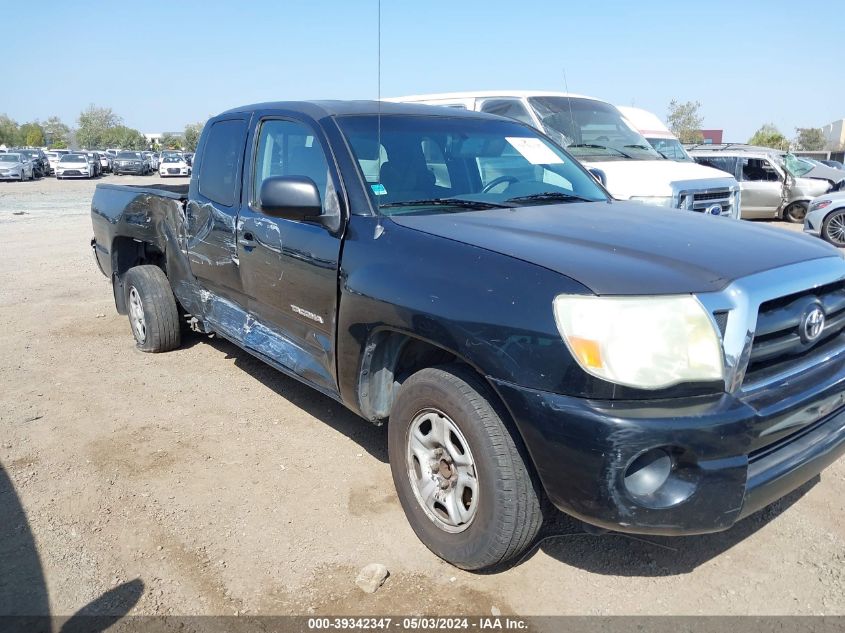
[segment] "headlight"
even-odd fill
[[[713,381],[722,380],[724,375],[720,338],[713,322],[697,299],[689,295],[641,297],[603,297],[572,295],[558,295],[554,301],[554,312],[557,326],[571,353],[585,372],[614,383],[644,389],[658,389],[684,382]]]
[[[631,201],[659,206],[669,207],[673,207],[673,198],[670,196],[639,196],[630,198]]]
[[[830,200],[821,200],[812,203],[809,208],[809,211],[814,211],[819,209],[823,209],[830,205],[833,202]]]

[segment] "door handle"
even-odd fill
[[[238,241],[240,245],[251,247],[255,246],[256,244],[253,234],[250,232],[244,232]]]

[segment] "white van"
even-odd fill
[[[564,93],[532,91],[488,91],[418,95],[386,99],[395,102],[422,103],[480,111],[516,119],[544,132],[565,148],[600,179],[615,198],[690,210],[738,219],[740,215],[739,184],[730,174],[690,162],[678,162],[666,159],[652,147],[613,104],[589,97]]]
[[[629,122],[638,130],[651,146],[666,158],[672,160],[684,162],[694,162],[694,160],[687,152],[680,141],[660,119],[657,115],[649,111],[634,107],[617,105],[616,107]]]

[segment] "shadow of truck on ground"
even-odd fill
[[[26,514],[9,475],[0,462],[0,630],[6,633],[98,633],[113,625],[131,610],[143,594],[144,584],[139,578],[115,587],[80,609],[68,619],[51,616],[48,590],[36,543]]]

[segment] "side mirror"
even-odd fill
[[[260,190],[258,204],[261,211],[269,216],[295,220],[304,220],[318,218],[322,213],[322,205],[319,192],[315,183],[311,178],[300,176],[271,176],[263,180]]]
[[[604,186],[606,187],[607,183],[606,182],[606,175],[604,171],[600,169],[596,168],[589,168],[588,170],[595,179]]]

